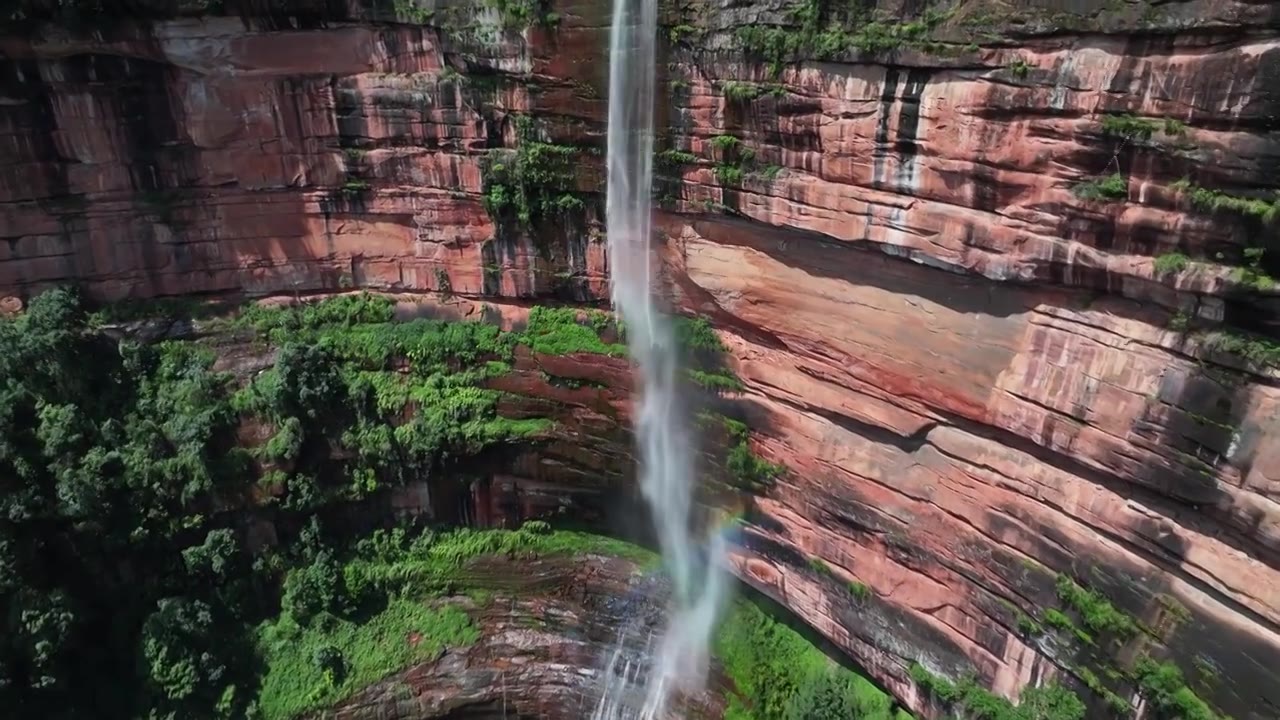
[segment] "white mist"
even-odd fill
[[[607,225],[613,304],[625,324],[628,349],[640,372],[635,419],[641,489],[651,512],[664,563],[673,585],[667,624],[659,638],[639,639],[648,657],[635,659],[628,651],[629,629],[624,628],[606,671],[605,690],[593,716],[594,720],[651,720],[665,716],[673,693],[696,691],[705,683],[711,635],[728,586],[723,569],[724,541],[714,532],[705,548],[695,541],[692,529],[694,470],[692,436],[681,401],[680,349],[670,319],[657,307],[652,294],[656,271],[650,245],[657,17],[657,0],[615,0],[611,37],[607,169]]]

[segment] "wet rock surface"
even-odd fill
[[[470,647],[448,650],[431,662],[420,664],[365,690],[316,717],[337,720],[494,719],[582,720],[589,717],[602,689],[601,673],[614,647],[619,629],[630,622],[660,632],[666,586],[641,573],[633,562],[591,555],[569,559],[489,558],[468,567],[465,583],[492,594],[482,603],[464,598],[449,599],[469,610],[480,628],[480,640]],[[723,712],[723,700],[712,690],[685,701],[679,717],[716,718]]]

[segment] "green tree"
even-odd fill
[[[328,550],[319,552],[309,565],[291,571],[286,578],[283,591],[282,608],[300,625],[308,625],[317,616],[323,613],[340,614],[346,611],[346,592],[341,568]]]
[[[32,689],[59,689],[66,686],[64,661],[69,653],[69,641],[77,619],[70,599],[64,591],[42,592],[29,588],[21,588],[10,603],[11,618],[6,640],[13,643],[9,665],[13,668],[25,668],[25,684]]]
[[[215,698],[221,694],[227,669],[225,663],[212,649],[217,644],[212,609],[202,601],[183,598],[165,598],[158,602],[155,610],[146,620],[142,628],[142,653],[151,684],[166,701],[181,702],[198,697]]]

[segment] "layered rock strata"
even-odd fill
[[[1260,720],[1280,715],[1280,534],[1274,326],[1275,170],[1280,152],[1280,13],[1270,4],[1208,0],[1181,3],[1021,2],[982,15],[983,3],[957,3],[948,17],[924,18],[922,3],[882,3],[882,25],[848,23],[843,50],[824,49],[793,3],[764,1],[665,7],[667,50],[658,196],[669,278],[683,309],[710,317],[723,331],[746,391],[734,399],[756,433],[753,448],[790,471],[752,501],[738,573],[804,618],[919,712],[943,712],[909,677],[911,663],[953,680],[974,672],[1003,696],[1053,679],[1077,687],[1103,718],[1108,691],[1154,717],[1125,674],[1145,655],[1178,664],[1191,690],[1223,715]],[[0,128],[8,161],[0,172],[0,285],[14,297],[72,279],[103,299],[192,293],[299,293],[350,287],[437,292],[509,309],[532,297],[596,303],[608,295],[600,201],[606,8],[586,1],[556,3],[557,23],[506,31],[497,12],[414,14],[353,6],[322,21],[210,17],[107,24],[94,34],[49,28],[5,34]],[[626,362],[576,355],[507,379],[578,417],[550,450],[525,456],[518,479],[573,465],[616,478]],[[572,151],[576,186],[556,189],[569,214],[542,221],[503,214],[492,163],[519,161],[517,148],[532,142]],[[1144,629],[1116,643],[1045,627],[1051,609],[1085,621],[1061,596],[1063,579],[1097,590]],[[478,505],[500,515],[516,485],[498,476]],[[524,513],[547,512],[564,490],[529,486]],[[590,378],[615,388],[555,386],[537,375]]]

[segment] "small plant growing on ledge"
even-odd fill
[[[742,184],[755,160],[755,151],[743,145],[740,139],[731,135],[723,134],[711,138],[710,142],[720,159],[713,170],[719,184],[726,186],[736,186]]]
[[[677,44],[699,33],[696,27],[686,24],[680,24],[670,28],[668,32],[669,39],[672,43]]]
[[[1154,267],[1158,274],[1163,274],[1176,273],[1185,270],[1189,265],[1189,258],[1185,255],[1176,251],[1163,254],[1157,257],[1154,262]]]
[[[349,197],[358,195],[370,189],[370,184],[365,180],[358,178],[349,178],[343,185],[341,189],[343,194]]]
[[[1169,186],[1174,190],[1185,194],[1190,206],[1199,211],[1209,213],[1221,211],[1233,212],[1260,220],[1265,223],[1271,223],[1280,217],[1280,193],[1276,194],[1271,201],[1258,198],[1235,196],[1219,191],[1196,186],[1189,179],[1185,177]]]
[[[1070,577],[1061,573],[1056,580],[1056,591],[1059,598],[1064,604],[1076,610],[1080,615],[1086,627],[1095,632],[1112,634],[1122,639],[1128,639],[1138,634],[1139,627],[1131,616],[1117,609],[1102,595],[1096,591],[1081,586]]]
[[[727,81],[722,85],[721,89],[725,98],[731,101],[740,102],[745,102],[756,99],[761,93],[760,88],[754,84],[735,81]]]
[[[1016,78],[1025,79],[1034,67],[1021,58],[1018,58],[1007,67]]]
[[[1276,280],[1270,276],[1260,265],[1265,252],[1265,248],[1251,247],[1244,250],[1245,265],[1234,270],[1231,277],[1233,281],[1255,291],[1264,291],[1272,289],[1276,284]]]
[[[689,152],[672,149],[662,151],[658,154],[657,158],[659,165],[669,168],[676,168],[697,163],[697,156]]]
[[[1186,684],[1182,671],[1170,662],[1158,663],[1145,654],[1138,661],[1134,671],[1140,690],[1163,714],[1188,720],[1223,720],[1223,716],[1217,713]]]
[[[833,572],[828,564],[820,558],[814,557],[808,560],[808,562],[811,569],[815,572],[820,575],[829,577],[833,576]]]
[[[964,676],[954,683],[931,672],[917,661],[909,667],[909,675],[919,688],[953,710],[962,710],[960,717],[982,718],[986,720],[1023,720],[1030,717],[1039,720],[1083,720],[1086,712],[1085,704],[1071,690],[1055,684],[1023,688],[1017,707],[1008,700],[981,687],[973,675]]]
[[[1185,135],[1185,124],[1173,118],[1166,118],[1162,120],[1155,120],[1136,116],[1130,113],[1108,115],[1104,116],[1101,123],[1104,134],[1132,140],[1149,140],[1158,132],[1162,131],[1165,135],[1181,137]]]
[[[1248,334],[1233,330],[1229,330],[1210,334],[1205,341],[1206,348],[1237,356],[1254,367],[1280,367],[1280,344],[1267,338]]]
[[[393,10],[396,17],[412,24],[423,25],[429,24],[435,15],[433,10],[420,4],[420,0],[393,0]]]
[[[847,588],[856,601],[860,603],[864,602],[871,597],[871,590],[867,585],[855,580],[847,582]]]
[[[928,8],[916,19],[901,22],[887,17],[872,16],[855,4],[826,3],[821,0],[801,0],[793,5],[790,15],[792,26],[750,25],[739,27],[736,32],[737,43],[745,52],[767,63],[770,74],[778,76],[784,63],[811,58],[826,61],[839,60],[854,52],[881,53],[907,48],[928,51],[941,49],[942,45],[930,39],[933,31],[951,17],[951,11]]]
[[[1119,172],[1104,178],[1097,178],[1077,184],[1072,191],[1076,196],[1084,200],[1105,201],[1126,199],[1128,195],[1128,182]]]

